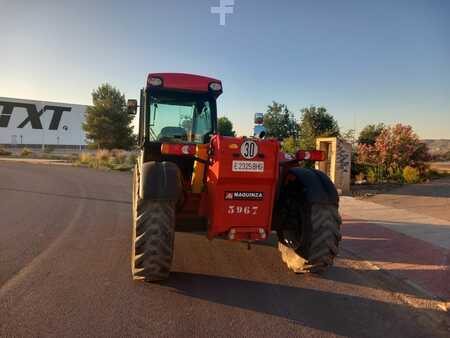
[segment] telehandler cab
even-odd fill
[[[338,213],[339,198],[334,185],[324,173],[313,169],[299,168],[299,160],[324,160],[324,154],[319,151],[299,151],[295,157],[282,153],[278,140],[241,137],[224,137],[217,134],[217,114],[216,101],[222,92],[222,82],[212,78],[188,74],[170,73],[149,74],[145,86],[141,91],[139,106],[136,100],[128,100],[128,112],[135,115],[139,107],[139,154],[133,177],[133,219],[131,265],[133,279],[160,281],[168,278],[173,256],[175,231],[205,230],[209,239],[219,236],[232,240],[252,242],[266,240],[275,230],[278,237],[278,245],[283,261],[295,272],[321,272],[333,263],[341,237],[340,230],[341,219]]]

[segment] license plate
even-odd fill
[[[235,172],[264,172],[264,162],[262,161],[232,161],[232,171]]]

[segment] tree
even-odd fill
[[[329,137],[340,136],[340,131],[337,122],[331,114],[327,113],[327,108],[311,106],[308,108],[301,109],[302,115],[299,129],[300,137],[300,144],[303,149],[315,149],[315,139],[318,137]]]
[[[93,106],[88,107],[85,114],[86,120],[82,127],[91,146],[98,148],[115,149],[113,148],[126,149],[131,149],[135,143],[135,137],[133,134],[133,130],[130,124],[132,122],[133,116],[127,113],[125,97],[117,88],[113,87],[109,84],[105,83],[92,92]]]
[[[282,151],[291,155],[295,155],[295,154],[300,148],[300,144],[298,138],[296,138],[292,136],[289,137],[284,139],[281,147]]]
[[[280,140],[293,136],[296,137],[298,132],[298,126],[295,120],[293,114],[289,110],[286,105],[278,103],[273,100],[272,105],[268,106],[267,112],[264,116],[264,125],[267,131],[267,137],[274,137]]]
[[[352,144],[352,147],[355,143],[355,131],[354,129],[350,129],[348,130],[342,134],[342,138],[348,142]]]
[[[358,162],[379,166],[383,166],[384,171],[392,170],[396,171],[401,170],[407,166],[420,167],[430,158],[426,144],[421,142],[418,136],[414,132],[411,126],[399,124],[384,129],[376,139],[373,145],[363,143],[358,145]]]
[[[374,145],[377,138],[384,130],[386,128],[384,124],[382,123],[378,123],[380,124],[372,124],[368,125],[361,131],[357,141],[358,143],[359,144]]]
[[[234,130],[233,129],[233,125],[231,121],[226,117],[220,117],[218,120],[218,133],[223,136],[235,136],[236,134]]]

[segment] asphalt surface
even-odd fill
[[[293,274],[283,265],[276,249],[271,245],[254,245],[250,250],[243,244],[219,240],[209,241],[201,234],[177,233],[173,272],[168,283],[152,284],[133,282],[130,276],[130,239],[131,177],[129,173],[95,171],[90,169],[0,162],[0,336],[5,337],[143,336],[213,337],[217,336],[276,337],[312,336],[389,337],[427,337],[447,335],[434,319],[435,310],[404,301],[403,294],[427,301],[399,282],[378,271],[368,269],[365,263],[347,254],[344,247],[334,267],[321,277]]]
[[[386,193],[376,195],[367,199],[369,201],[391,207],[404,209],[445,220],[450,221],[450,177],[447,177],[421,184],[407,185],[394,189]]]

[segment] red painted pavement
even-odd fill
[[[348,249],[360,257],[371,262],[383,270],[387,270],[400,278],[409,280],[418,285],[430,293],[438,297],[444,301],[450,301],[450,250],[435,246],[427,242],[413,238],[386,228],[379,224],[371,223],[367,221],[353,219],[344,215],[344,221],[342,229],[343,235],[343,247]]]

